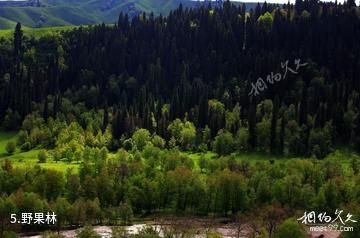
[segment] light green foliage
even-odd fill
[[[164,149],[165,145],[166,145],[166,141],[160,136],[156,135],[154,135],[151,141],[153,145],[159,148]]]
[[[76,160],[77,160],[82,157],[83,149],[84,151],[85,139],[85,135],[84,131],[80,126],[79,124],[73,122],[67,127],[60,131],[59,135],[56,141],[56,152],[60,159],[66,159],[66,161],[70,162]]]
[[[37,145],[42,144],[44,146],[49,146],[52,142],[52,135],[49,129],[45,126],[44,121],[45,120],[36,113],[31,114],[27,115],[22,124],[22,131],[19,132],[17,144],[21,146],[22,151],[27,151],[34,147],[39,146]]]
[[[171,134],[173,138],[174,137],[177,141],[180,141],[181,137],[181,132],[183,127],[183,123],[180,119],[176,119],[169,125],[168,130]]]
[[[132,138],[137,149],[141,151],[142,151],[146,144],[149,143],[150,143],[150,133],[147,129],[139,128],[141,129],[137,129],[132,136]]]
[[[209,110],[215,111],[219,113],[219,114],[223,114],[225,111],[225,105],[219,101],[215,99],[212,99],[208,101]]]
[[[260,26],[264,27],[265,30],[270,31],[272,27],[273,23],[273,17],[271,13],[267,12],[265,13],[258,18],[258,22]]]
[[[239,103],[237,103],[234,107],[232,111],[226,111],[225,118],[225,129],[226,129],[231,132],[234,133],[237,131],[240,126],[240,114],[241,108],[239,105]]]
[[[308,236],[304,230],[304,229],[299,223],[299,222],[293,219],[289,219],[285,221],[277,228],[274,238],[290,238],[288,237],[297,238],[307,238]]]
[[[57,139],[56,144],[58,146],[66,144],[72,141],[74,141],[78,144],[80,145],[84,145],[85,141],[84,135],[84,131],[78,123],[72,122],[70,125],[62,130],[61,131]]]
[[[176,141],[176,144],[182,146],[180,147],[186,150],[191,150],[194,145],[195,140],[196,136],[196,129],[193,123],[189,121],[184,121],[184,122],[179,119],[176,119],[168,126],[168,130]]]
[[[184,126],[181,132],[181,137],[180,142],[183,148],[187,150],[193,148],[194,142],[196,135],[196,129],[193,123],[189,121],[185,121]]]
[[[168,144],[168,145],[170,149],[174,149],[178,146],[176,146],[177,142],[174,136],[172,136],[169,141]]]

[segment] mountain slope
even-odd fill
[[[177,8],[181,2],[185,6],[196,6],[200,3],[188,0],[106,0],[40,0],[39,4],[34,0],[27,1],[8,1],[6,2],[0,1],[0,29],[6,29],[13,28],[14,22],[21,22],[24,26],[31,27],[61,26],[66,25],[79,25],[99,23],[115,23],[120,12],[127,12],[131,18],[141,12],[152,12],[165,15],[171,10]]]
[[[12,21],[2,17],[0,17],[0,29],[5,29],[14,28],[16,24],[16,22]]]

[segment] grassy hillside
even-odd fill
[[[14,28],[16,24],[16,22],[12,21],[2,17],[0,17],[0,29],[5,29]]]
[[[75,1],[65,0],[42,0],[41,3],[41,7],[23,6],[14,7],[2,6],[0,1],[0,29],[9,29],[14,27],[15,22],[20,22],[25,26],[34,28],[35,27],[61,26],[68,25],[82,25],[98,23],[115,23],[120,12],[127,12],[131,16],[137,15],[141,12],[152,12],[165,15],[177,7],[182,3],[184,7],[197,6],[199,3],[188,0],[129,0],[121,1],[109,0],[105,1],[101,0],[81,0]]]
[[[8,20],[10,22],[20,22],[24,25],[28,27],[59,26],[68,25],[72,25],[91,24],[99,21],[97,18],[83,10],[78,8],[62,6],[57,7],[43,8],[26,7],[22,8],[7,7],[0,8],[0,15],[4,20]],[[13,24],[3,24],[0,20],[0,28],[5,29],[12,28]]]
[[[31,27],[74,25],[91,24],[104,22],[107,23],[112,23],[116,22],[118,16],[121,11],[130,13],[128,15],[135,15],[142,11],[152,11],[156,13],[166,13],[179,4],[178,0],[161,0],[157,1],[143,0],[113,1],[90,0],[72,1],[50,1],[42,2],[42,7],[0,7],[0,29],[6,29],[13,28],[15,22],[21,22],[24,26]]]

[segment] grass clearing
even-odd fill
[[[17,137],[16,133],[12,132],[0,132],[0,163],[7,159],[12,162],[13,166],[21,168],[32,167],[35,165],[38,165],[43,168],[48,169],[52,169],[66,173],[67,169],[73,169],[73,173],[77,173],[80,166],[80,163],[69,163],[61,161],[57,162],[53,160],[53,159],[50,155],[46,163],[38,163],[38,159],[37,157],[40,149],[34,149],[30,151],[24,152],[20,151],[18,147],[14,154],[10,155],[6,153],[5,147],[8,142],[12,141],[16,142],[16,137]]]
[[[52,156],[49,155],[46,163],[38,163],[38,159],[37,157],[40,149],[36,149],[26,152],[21,152],[18,147],[14,154],[10,155],[7,154],[5,148],[7,143],[11,141],[16,142],[17,134],[14,132],[0,132],[0,162],[6,159],[11,161],[15,167],[31,167],[35,165],[39,165],[43,168],[66,172],[67,169],[73,169],[76,174],[80,166],[80,164],[76,162],[68,163],[65,161],[59,161],[57,162],[53,160]],[[274,160],[277,163],[282,163],[291,160],[303,159],[305,160],[311,158],[304,158],[285,156],[277,156],[261,152],[242,152],[238,153],[234,153],[228,156],[232,156],[237,160],[245,160],[252,164],[256,164],[257,162]],[[340,162],[344,169],[344,171],[350,171],[351,163],[351,159],[359,155],[349,148],[341,147],[342,148],[337,148],[324,159],[333,159]],[[212,151],[208,151],[203,153],[182,152],[187,156],[194,161],[195,170],[200,170],[199,163],[201,156],[208,160],[217,159],[221,157]],[[115,154],[109,152],[109,158],[114,158]]]
[[[235,153],[227,156],[233,157],[237,160],[241,160],[248,161],[251,165],[255,165],[258,162],[274,161],[276,163],[285,163],[292,160],[308,160],[313,158],[298,157],[286,156],[277,156],[262,152],[245,152]],[[342,148],[337,148],[323,160],[334,160],[339,161],[345,171],[353,171],[350,169],[351,165],[351,161],[354,156],[360,157],[352,149],[348,148],[340,147]],[[196,170],[200,170],[199,165],[200,158],[203,157],[206,159],[217,159],[222,157],[211,151],[207,151],[209,152],[199,153],[185,152],[183,153],[193,160],[194,164]]]

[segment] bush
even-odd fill
[[[23,130],[22,130],[18,133],[17,140],[17,145],[20,146],[26,142],[27,140],[28,142],[29,137],[27,132]]]
[[[155,135],[152,139],[152,141],[153,145],[157,147],[162,149],[165,148],[165,144],[166,144],[165,140],[161,137],[157,135]]]
[[[311,130],[309,138],[309,145],[312,155],[318,159],[322,159],[326,157],[331,151],[332,146],[332,142],[330,130],[328,125],[323,128],[325,129],[319,129],[319,128]]]
[[[129,237],[129,235],[125,227],[118,226],[116,227],[112,227],[112,238],[125,238]]]
[[[147,227],[141,230],[139,233],[132,236],[134,238],[160,238],[160,234],[153,228],[149,226],[150,227]]]
[[[217,154],[222,155],[228,155],[234,152],[235,150],[235,148],[233,136],[230,132],[222,130],[220,130],[215,138],[214,142],[213,149]]]
[[[79,238],[100,238],[101,236],[96,233],[91,227],[86,226],[86,227],[83,228],[79,231],[81,232],[78,232],[76,237]]]
[[[31,150],[31,143],[29,142],[25,142],[25,143],[21,145],[20,150],[21,148],[21,151],[25,152]]]
[[[306,238],[308,237],[302,226],[296,221],[293,219],[289,219],[285,221],[278,227],[278,228],[275,233],[275,238],[290,238],[288,237],[297,238]]]
[[[132,137],[132,139],[138,150],[142,151],[146,145],[150,140],[150,132],[146,129],[142,129],[142,128],[135,131]]]
[[[125,202],[126,203],[121,203],[119,207],[119,215],[124,225],[126,225],[131,224],[131,223],[133,216],[133,212],[132,208],[129,204]]]
[[[15,142],[11,142],[13,141],[9,142],[6,144],[6,148],[5,148],[7,153],[9,154],[13,154],[15,152],[16,148]]]
[[[45,163],[47,159],[47,154],[45,150],[41,150],[38,154],[38,162],[41,163]]]
[[[46,232],[40,237],[45,238],[66,238],[61,234],[60,234],[52,232]]]

